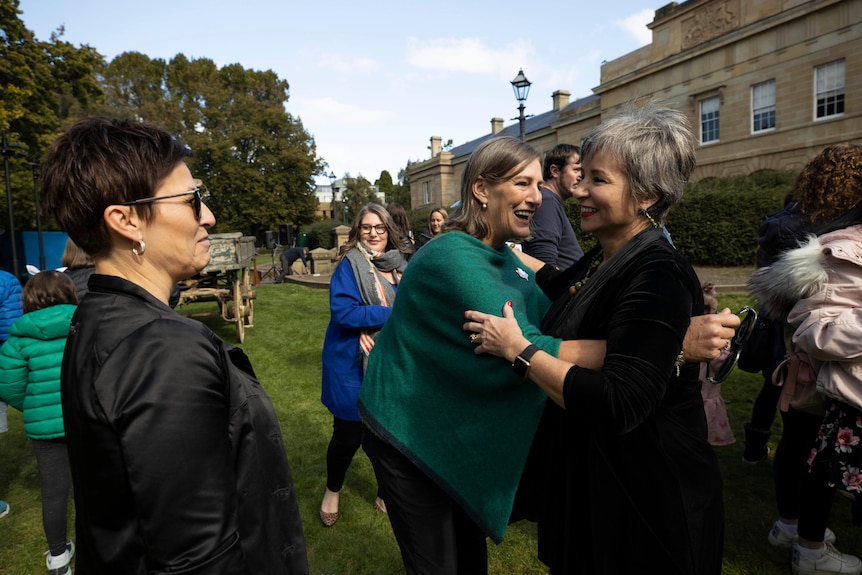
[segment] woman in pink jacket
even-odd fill
[[[835,538],[826,528],[835,492],[854,500],[854,514],[858,520],[862,493],[862,340],[859,336],[862,331],[862,201],[843,215],[822,227],[800,247],[786,252],[771,266],[758,271],[752,281],[762,312],[777,317],[786,311],[793,349],[807,353],[816,376],[816,389],[825,399],[825,414],[817,436],[812,438],[806,471],[799,486],[798,536],[793,545],[792,565],[794,573],[862,573],[862,561],[856,556],[838,552],[829,540]],[[828,167],[840,181],[832,183],[858,190],[862,200],[862,146],[843,143],[844,164]]]

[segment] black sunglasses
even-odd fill
[[[196,219],[200,221],[202,214],[202,196],[200,188],[195,188],[194,190],[163,196],[155,196],[131,201],[118,204],[118,205],[129,206],[139,204],[152,203],[171,198],[179,197],[192,194],[194,195],[193,199],[191,203],[193,207]]]
[[[742,348],[750,337],[757,322],[757,311],[751,307],[745,306],[736,315],[747,314],[742,319],[740,325],[730,343],[729,354],[716,371],[715,375],[709,375],[709,362],[707,365],[707,381],[716,384],[722,383],[730,374],[736,365],[738,361]]]

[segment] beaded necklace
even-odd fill
[[[601,263],[603,258],[603,254],[600,250],[594,257],[584,277],[580,280],[574,283],[569,289],[569,293],[573,296],[584,287],[591,275],[597,270]]]

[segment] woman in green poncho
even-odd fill
[[[486,573],[487,565],[486,535],[499,544],[510,519],[515,493],[547,397],[536,386],[524,381],[526,369],[523,362],[512,366],[490,355],[476,355],[476,334],[468,335],[461,330],[465,309],[497,314],[508,301],[525,335],[538,349],[584,367],[599,370],[604,356],[605,342],[592,340],[564,341],[543,335],[537,327],[551,303],[536,286],[534,273],[505,243],[529,237],[532,215],[541,202],[542,176],[539,153],[516,138],[502,137],[486,141],[474,151],[466,166],[461,186],[461,205],[444,232],[416,253],[405,271],[394,306],[370,356],[359,400],[359,413],[367,428],[362,445],[372,462],[408,574]],[[729,315],[710,314],[685,347],[687,357],[716,358],[734,330],[722,327]]]
[[[534,275],[504,242],[529,237],[531,217],[541,202],[542,171],[538,152],[516,139],[507,137],[488,140],[474,152],[466,168],[462,186],[462,205],[443,233],[416,253],[406,270],[390,318],[378,338],[370,358],[359,401],[360,416],[370,429],[364,447],[373,463],[408,573],[484,572],[487,568],[486,535],[498,543],[506,530],[518,481],[544,404],[544,395],[494,358],[474,354],[475,344],[460,330],[463,309],[479,309],[495,313],[506,301],[513,301],[524,325],[538,325],[550,302],[535,286]],[[544,336],[534,327],[530,339],[553,356],[560,351],[560,340]],[[593,342],[565,342],[575,352]]]

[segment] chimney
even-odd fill
[[[432,136],[430,140],[431,142],[431,157],[433,158],[439,156],[442,150],[442,143],[441,145],[442,138],[439,136]]]
[[[558,112],[564,108],[569,104],[570,92],[566,90],[558,90],[552,93],[553,105],[553,111]]]
[[[503,119],[498,117],[491,118],[491,127],[492,125],[491,132],[493,136],[499,133],[503,130]]]

